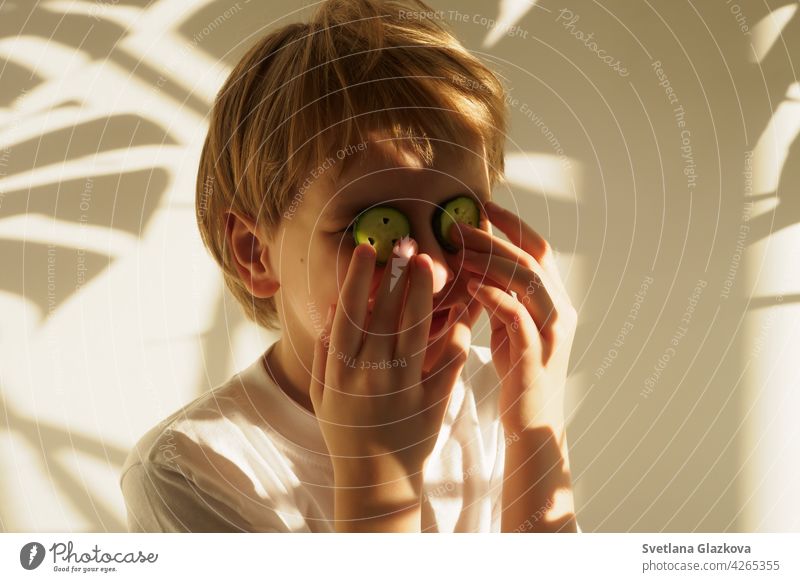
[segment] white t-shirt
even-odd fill
[[[129,531],[185,532],[332,532],[334,488],[333,467],[316,417],[281,391],[266,370],[263,356],[227,381],[174,413],[146,433],[132,449],[122,468],[120,483],[127,509]],[[423,472],[422,511],[422,532],[499,532],[505,437],[497,412],[499,384],[488,347],[472,346],[461,376],[455,385],[439,437]]]

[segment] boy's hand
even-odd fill
[[[375,266],[375,250],[367,243],[356,248],[340,293],[339,306],[331,305],[324,330],[316,342],[310,390],[310,397],[333,463],[338,497],[340,488],[358,488],[359,499],[366,499],[368,491],[379,491],[372,500],[374,507],[392,508],[419,501],[424,463],[434,448],[451,392],[467,358],[471,337],[465,306],[459,304],[451,311],[442,351],[428,375],[422,372],[431,321],[433,284],[431,258],[426,255],[412,256],[399,275],[388,263],[375,297],[372,313],[368,314],[369,295]],[[357,513],[336,507],[338,516]]]
[[[577,324],[577,315],[560,278],[551,248],[544,239],[514,213],[489,202],[486,206],[489,220],[508,236],[511,244],[486,231],[461,225],[450,229],[451,240],[461,247],[455,259],[457,266],[476,274],[469,283],[478,283],[477,287],[468,283],[468,291],[484,305],[492,325],[491,348],[495,367],[502,384],[499,402],[499,411],[506,434],[519,433],[541,426],[563,428],[564,389],[570,352]]]

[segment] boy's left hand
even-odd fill
[[[475,291],[468,284],[468,290],[486,309],[491,325],[491,348],[494,364],[501,382],[499,412],[506,434],[512,434],[546,425],[558,430],[564,427],[564,393],[569,357],[577,323],[577,313],[570,300],[560,277],[552,250],[546,240],[514,213],[489,202],[486,206],[489,221],[501,229],[511,242],[505,241],[484,230],[461,225],[450,230],[451,240],[461,248],[454,260],[457,267],[473,274],[471,281],[479,284]]]

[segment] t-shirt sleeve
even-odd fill
[[[127,510],[127,527],[130,532],[239,532],[252,531],[256,528],[243,519],[233,508],[199,488],[194,482],[179,472],[162,466],[148,463],[136,463],[129,467],[121,477],[121,487]],[[265,509],[262,516],[264,520],[257,526],[257,531],[266,532],[288,531],[277,515]]]

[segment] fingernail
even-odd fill
[[[427,271],[431,271],[431,264],[429,255],[424,254],[422,255],[416,255],[414,259],[414,269],[419,270],[425,269]]]
[[[474,293],[478,291],[478,290],[481,286],[481,284],[478,279],[474,278],[472,278],[468,281],[467,286],[467,288],[469,292]]]
[[[491,210],[496,211],[498,212],[503,210],[503,208],[493,201],[489,201],[485,203],[485,207]]]
[[[370,244],[364,243],[360,243],[357,247],[355,252],[357,256],[367,259],[368,258],[372,258],[377,254],[374,248]]]

